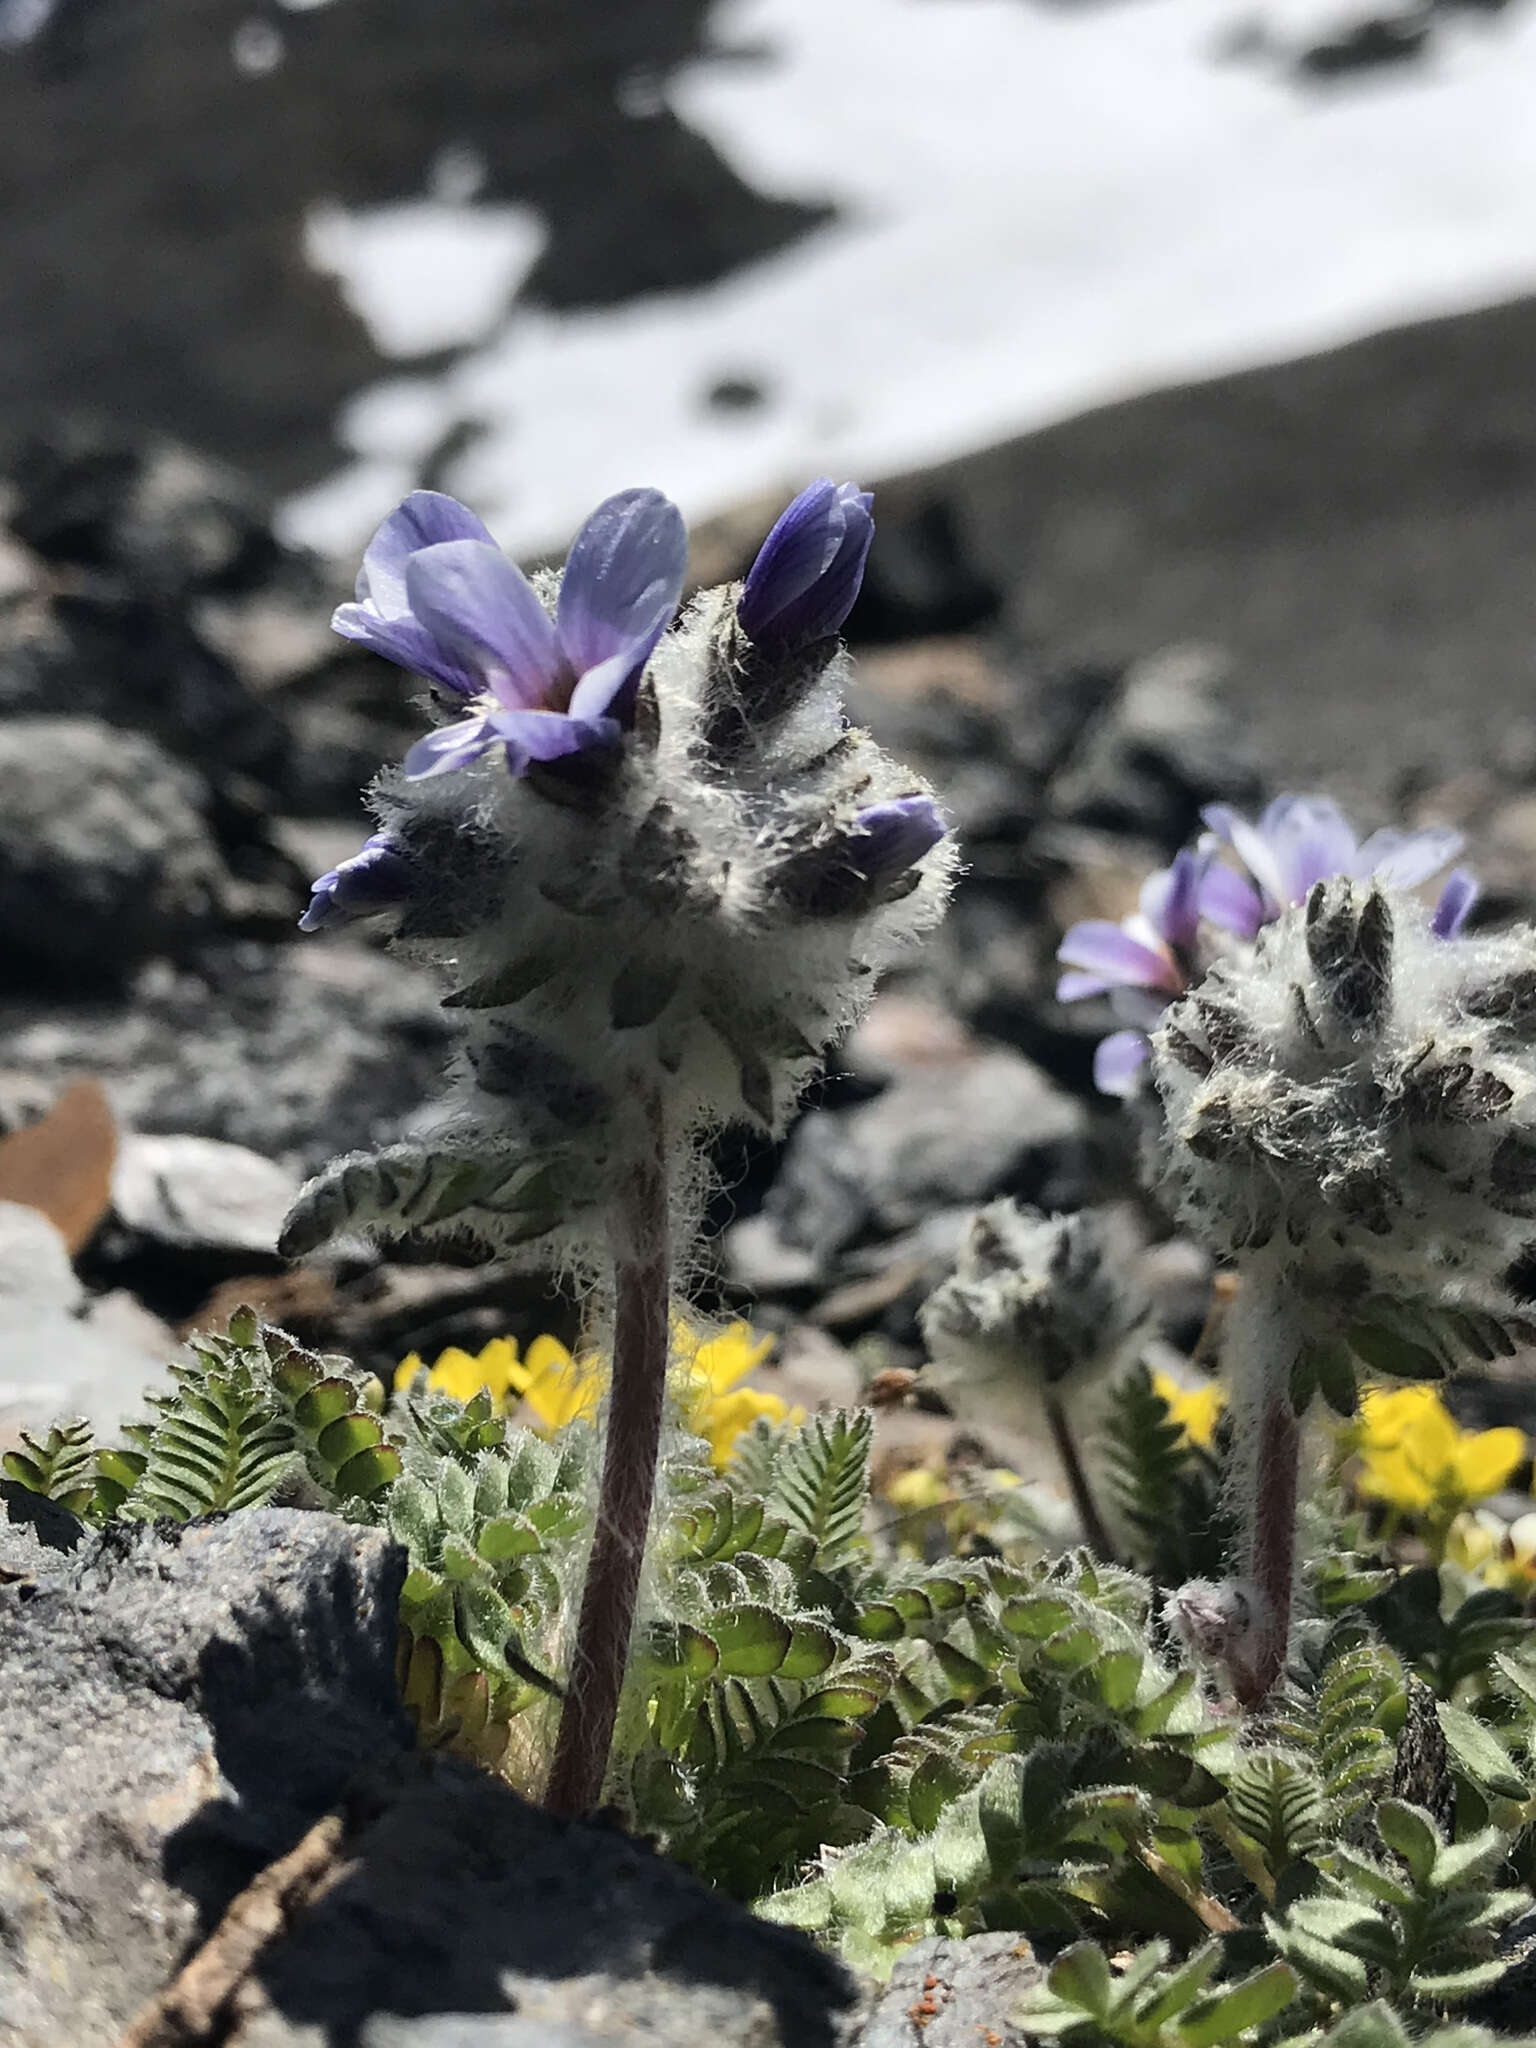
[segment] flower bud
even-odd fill
[[[872,495],[847,482],[837,487],[823,477],[801,492],[778,518],[748,572],[737,606],[737,621],[753,646],[776,655],[790,655],[841,630],[858,593],[874,531]]]
[[[309,934],[402,905],[410,894],[414,869],[393,833],[379,831],[369,836],[360,851],[318,878],[312,886],[312,901],[299,921],[299,928]]]

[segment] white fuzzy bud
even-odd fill
[[[931,1360],[923,1376],[961,1418],[977,1426],[1000,1425],[1038,1435],[1044,1396],[1070,1389],[1075,1405],[1089,1388],[1112,1377],[1133,1361],[1142,1340],[1149,1305],[1125,1276],[1125,1248],[1114,1245],[1103,1215],[1093,1211],[1050,1217],[1005,1199],[983,1208],[974,1218],[955,1273],[924,1302],[920,1317]]]
[[[1343,878],[1316,885],[1306,903],[1261,933],[1249,958],[1214,968],[1195,992],[1171,1006],[1153,1040],[1154,1075],[1165,1113],[1158,1144],[1162,1177],[1184,1220],[1218,1257],[1257,1267],[1287,1290],[1297,1327],[1321,1346],[1344,1333],[1360,1359],[1380,1369],[1434,1377],[1459,1348],[1487,1357],[1536,1339],[1526,1313],[1535,1291],[1531,1246],[1536,1224],[1536,930],[1452,939],[1437,937],[1421,904],[1405,892]]]

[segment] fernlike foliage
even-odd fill
[[[700,1441],[675,1433],[665,1456],[642,1618],[623,1703],[608,1796],[698,1874],[879,1973],[921,1934],[1017,1929],[1055,1959],[1018,2025],[1095,2048],[1221,2048],[1233,2042],[1336,2048],[1480,2048],[1486,2036],[1440,2023],[1499,1984],[1501,1931],[1536,1906],[1527,1887],[1536,1865],[1536,1644],[1518,1599],[1424,1568],[1398,1574],[1366,1555],[1347,1521],[1314,1532],[1309,1597],[1286,1690],[1242,1728],[1163,1638],[1154,1582],[1077,1554],[1023,1565],[992,1555],[915,1564],[883,1554],[868,1531],[870,1416],[858,1412],[749,1431],[723,1474]],[[240,1313],[226,1338],[203,1339],[125,1448],[97,1450],[83,1424],[63,1424],[6,1456],[8,1477],[94,1522],[188,1516],[289,1499],[388,1529],[408,1554],[398,1633],[401,1690],[424,1744],[449,1747],[535,1791],[549,1754],[572,1601],[590,1533],[594,1432],[577,1422],[547,1441],[493,1413],[490,1403],[417,1390],[384,1411],[379,1384]],[[1169,1437],[1139,1381],[1120,1400],[1119,1461],[1152,1554],[1157,1489],[1198,1503],[1204,1459]],[[1126,1432],[1133,1422],[1157,1439],[1138,1462]]]

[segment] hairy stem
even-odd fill
[[[1053,1440],[1085,1539],[1093,1554],[1102,1562],[1114,1562],[1115,1554],[1096,1504],[1065,1409],[1058,1396],[1048,1391],[1044,1396],[1044,1407]]]
[[[633,1627],[639,1581],[647,1542],[661,1435],[669,1345],[670,1266],[665,1136],[659,1102],[653,1097],[648,1106],[646,1156],[635,1161],[620,1187],[611,1212],[615,1309],[610,1396],[597,1517],[578,1623],[571,1675],[545,1798],[547,1809],[567,1816],[591,1811],[600,1805]]]
[[[1232,1374],[1239,1468],[1237,1506],[1244,1547],[1243,1574],[1258,1596],[1253,1629],[1241,1656],[1229,1660],[1239,1702],[1251,1708],[1262,1703],[1284,1671],[1289,1645],[1295,1566],[1300,1430],[1289,1387],[1299,1341],[1282,1283],[1271,1279],[1266,1285],[1250,1280],[1238,1296],[1229,1329],[1236,1352]]]

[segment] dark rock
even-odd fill
[[[568,2040],[578,2048],[639,2039],[662,2048],[834,2048],[854,1992],[840,1968],[799,1935],[759,1920],[617,1832],[557,1822],[465,1766],[447,1764],[416,1776],[356,1845],[355,1860],[260,1972],[265,2006],[231,2035],[228,2048],[296,2048],[354,2039],[371,2014],[402,2016],[368,2023],[361,2039],[380,2048],[523,2048]]]
[[[199,807],[200,784],[150,740],[83,718],[35,718],[0,722],[0,942],[10,954],[91,978],[116,978],[151,956],[175,952],[210,929],[218,914],[224,867]]]
[[[1023,1996],[1040,1982],[1044,1969],[1034,1958],[1028,1942],[1016,1933],[983,1933],[960,1941],[931,1937],[918,1942],[901,1954],[885,1990],[874,2005],[855,2043],[860,2048],[976,2048],[985,2041],[989,2048],[1022,2048],[1028,2037],[1008,2016]]]
[[[1071,822],[1141,835],[1173,849],[1199,827],[1201,805],[1219,800],[1243,804],[1251,801],[1259,789],[1253,763],[1243,750],[1231,714],[1218,695],[1226,664],[1206,648],[1171,648],[1133,664],[1095,718],[1091,718],[1050,781],[1047,803],[1051,815]]]
[[[0,1000],[0,1034],[8,1076],[54,1082],[92,1073],[104,1082],[122,1123],[139,1130],[215,1137],[311,1169],[339,1152],[400,1136],[406,1120],[439,1095],[450,1042],[435,980],[403,963],[346,942],[313,942],[277,949],[250,943],[203,954],[194,973],[157,964],[139,976],[128,1009],[104,1001],[39,1004]]]
[[[1009,1193],[1051,1209],[1077,1206],[1085,1192],[1087,1111],[1055,1087],[1040,1069],[1012,1052],[996,1047],[966,1059],[913,1068],[871,1101],[843,1110],[814,1110],[797,1125],[765,1208],[786,1243],[815,1252],[827,1268],[838,1254],[867,1236],[890,1236],[918,1225],[932,1210],[963,1207]]]
[[[393,1678],[394,1617],[404,1559],[383,1537],[324,1516],[258,1509],[226,1520],[177,1529],[124,1525],[57,1551],[58,1520],[30,1522],[41,1552],[29,1580],[0,1587],[0,1986],[6,2037],[25,2048],[114,2038],[261,1867],[286,1851],[366,1767],[405,1753],[411,1740]],[[8,1483],[0,1491],[11,1522],[25,1521],[29,1506]]]
[[[842,1971],[795,1932],[768,1926],[614,1830],[553,1820],[465,1764],[413,1758],[392,1671],[403,1555],[380,1536],[322,1516],[268,1508],[180,1528],[121,1525],[95,1536],[7,1484],[0,1498],[0,2023],[19,2048],[113,2039],[176,1974],[247,1886],[329,1812],[342,1823],[323,1886],[257,1956],[219,2020],[226,2048],[313,2048],[350,2041],[380,2048],[529,2048],[643,2037],[676,2048],[834,2048],[853,1992]]]
[[[282,555],[271,531],[269,507],[245,479],[170,441],[126,442],[122,435],[88,422],[69,420],[46,435],[33,434],[21,445],[9,469],[17,497],[10,514],[11,529],[41,556],[54,561],[120,572],[134,587],[168,594],[191,590],[241,590],[266,580]]]
[[[0,614],[0,716],[54,714],[61,708],[153,736],[169,751],[209,775],[242,775],[274,790],[284,782],[292,752],[289,735],[275,711],[251,693],[229,662],[202,641],[180,604],[127,587],[78,590],[17,605]]]

